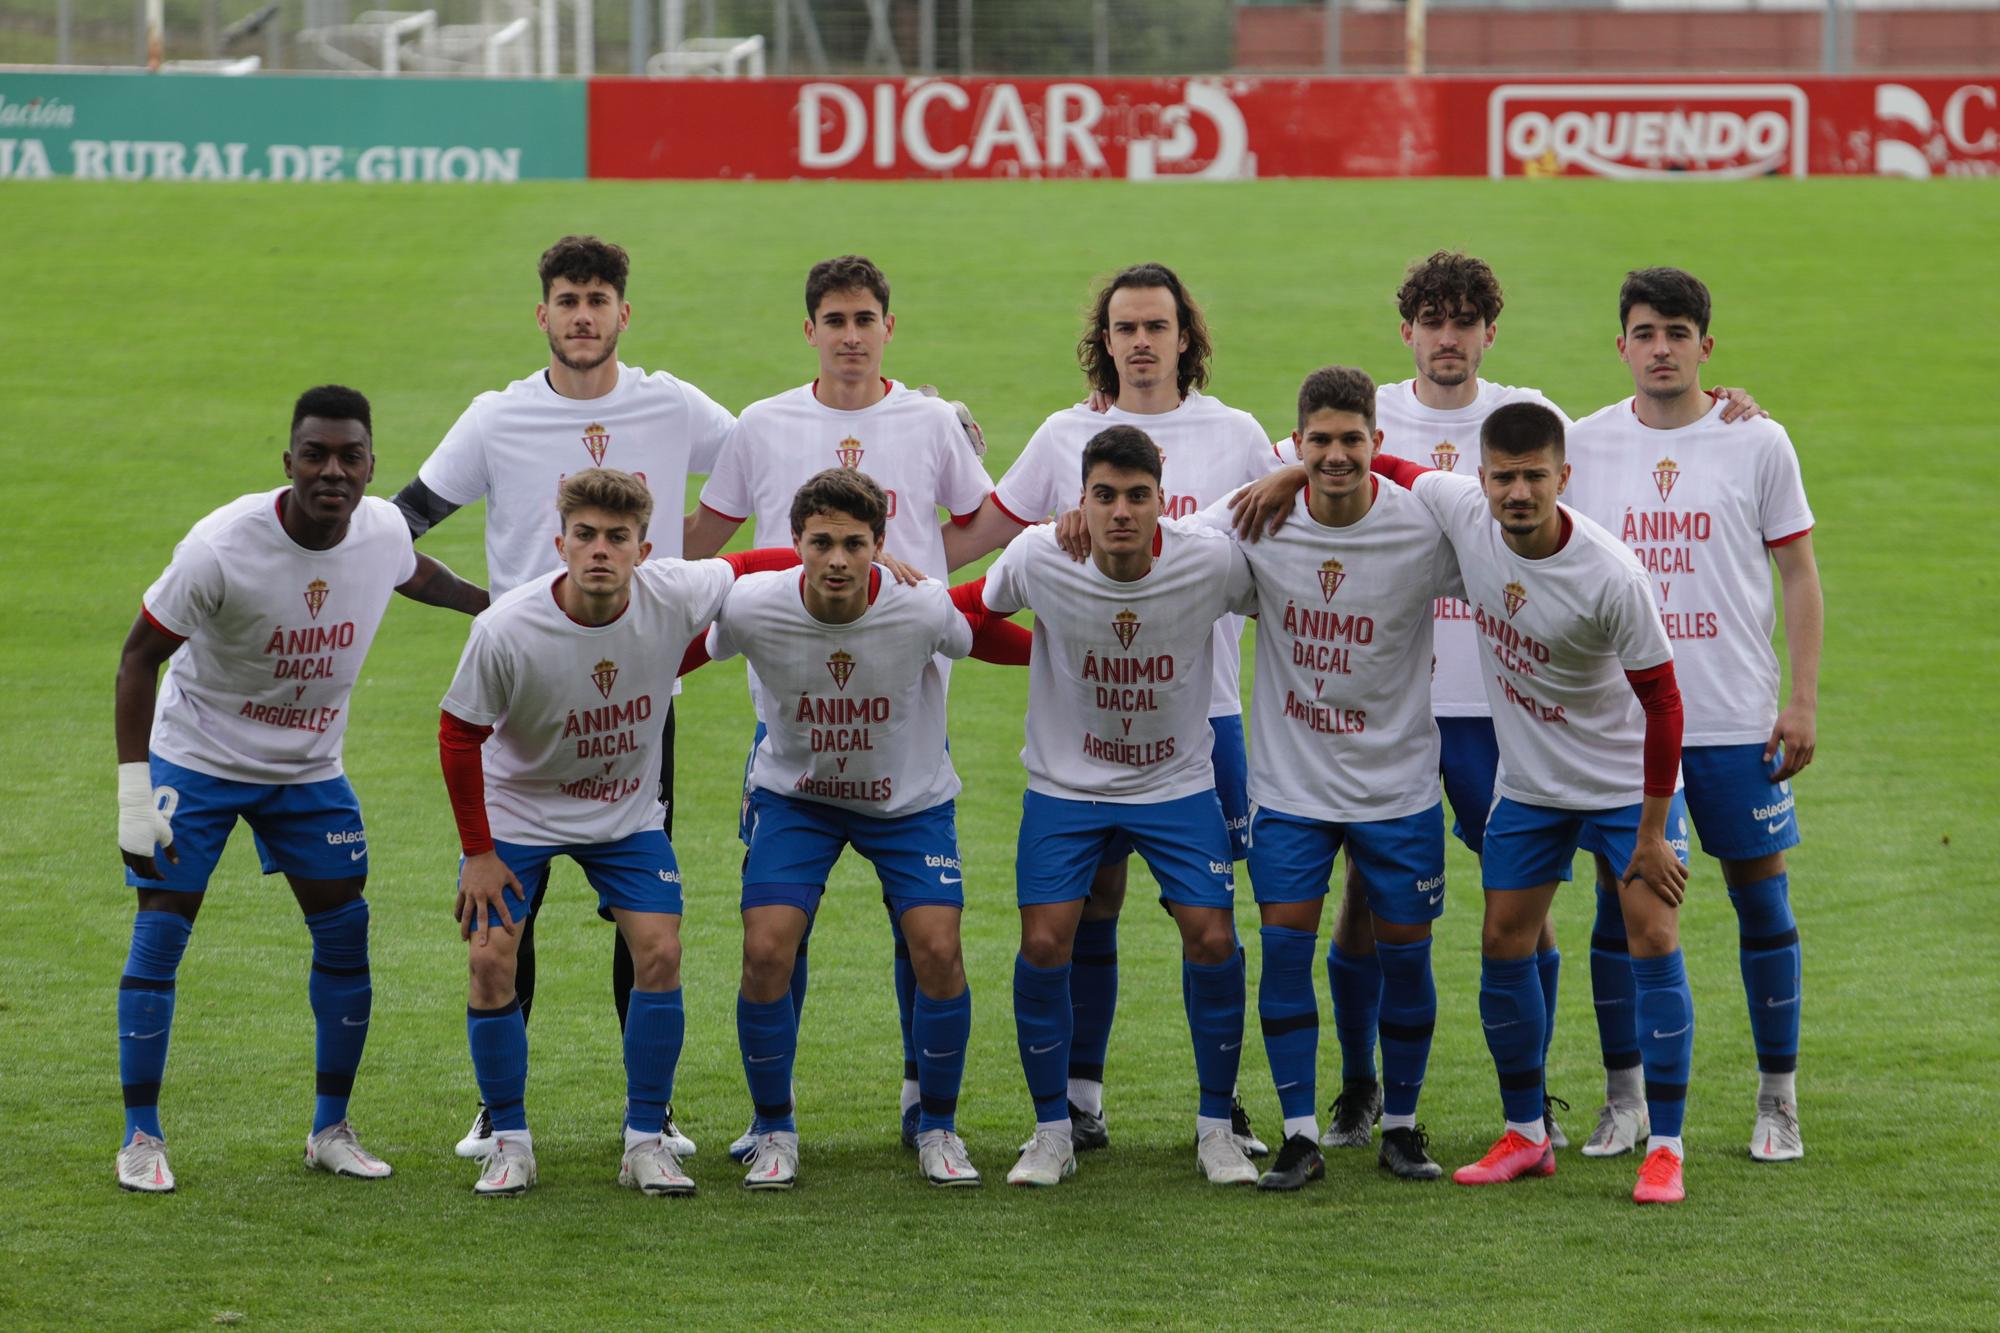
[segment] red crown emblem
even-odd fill
[[[1527,600],[1527,591],[1519,582],[1510,582],[1503,587],[1504,602],[1510,619]]]
[[[1114,631],[1122,647],[1129,648],[1142,625],[1138,616],[1128,608],[1119,612],[1112,621]]]
[[[311,617],[316,619],[326,601],[329,591],[329,586],[324,580],[314,579],[308,585],[304,595]]]
[[[1430,455],[1433,466],[1440,471],[1454,471],[1461,455],[1459,448],[1448,442],[1439,442]]]
[[[856,438],[849,436],[841,440],[835,449],[840,466],[851,469],[857,469],[864,454],[862,443]]]
[[[838,689],[843,691],[854,670],[854,660],[851,655],[844,651],[837,650],[828,659],[826,665]]]
[[[582,442],[593,460],[593,465],[601,466],[611,438],[610,434],[602,424],[594,422],[586,427],[582,438]]]
[[[1342,563],[1336,559],[1328,559],[1319,567],[1318,576],[1324,599],[1330,601],[1346,577]]]
[[[1678,479],[1680,470],[1677,463],[1670,458],[1663,458],[1657,463],[1652,475],[1661,498],[1663,502],[1667,501]]]
[[[608,699],[618,674],[618,667],[609,659],[599,660],[593,671],[591,678],[603,697]]]

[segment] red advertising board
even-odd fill
[[[595,80],[590,87],[589,172],[598,178],[1115,178],[1151,180],[1275,177],[1596,175],[1624,179],[1836,174],[1946,175],[2000,173],[2000,82],[1990,78],[1715,80],[1278,79],[1217,77],[1173,79]]]

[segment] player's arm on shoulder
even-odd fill
[[[1294,463],[1279,467],[1235,493],[1229,501],[1237,534],[1244,540],[1255,542],[1265,535],[1277,532],[1285,523],[1307,481],[1306,469],[1302,464]]]
[[[1766,746],[1764,758],[1768,765],[1777,758],[1782,745],[1783,761],[1775,771],[1774,780],[1787,780],[1812,762],[1816,746],[1817,691],[1824,632],[1823,594],[1809,530],[1772,548],[1782,587],[1787,650],[1791,677],[1791,693]]]
[[[393,500],[409,527],[413,540],[466,504],[487,494],[490,480],[481,421],[491,394],[482,394],[470,404]]]
[[[956,519],[948,520],[941,525],[947,568],[954,571],[991,552],[1006,547],[1028,524],[1012,515],[999,503],[996,493],[989,493],[971,517],[962,523]]]
[[[414,575],[396,588],[397,593],[420,603],[459,611],[475,617],[491,603],[487,589],[459,577],[450,568],[434,558],[419,553],[415,555],[416,567]]]
[[[1721,419],[1727,423],[1770,417],[1769,412],[1762,408],[1747,389],[1736,387],[1717,387],[1708,391],[1711,397],[1725,404]]]
[[[154,856],[155,846],[171,862],[178,862],[178,853],[173,850],[170,818],[158,808],[150,775],[149,751],[159,669],[185,640],[164,629],[143,611],[134,621],[121,651],[115,686],[114,711],[119,819],[118,838],[122,860],[145,878],[160,879]]]

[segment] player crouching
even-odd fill
[[[521,885],[535,882],[557,853],[576,861],[599,896],[599,915],[616,922],[634,957],[635,982],[623,1038],[628,1098],[619,1184],[657,1195],[691,1195],[696,1187],[660,1133],[684,1036],[679,928],[683,904],[679,867],[664,829],[658,782],[661,725],[678,663],[673,651],[712,619],[746,559],[645,562],[652,499],[644,484],[628,473],[593,468],[569,476],[558,493],[563,532],[555,539],[565,567],[511,590],[477,619],[442,707],[440,753],[463,850],[455,914],[471,950],[467,1034],[476,1075],[495,1132],[475,1193],[484,1196],[517,1195],[535,1184],[537,1172],[524,1105],[528,1047],[515,987],[519,924],[531,911]]]

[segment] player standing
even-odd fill
[[[1036,612],[1023,763],[1028,773],[1016,864],[1022,940],[1014,977],[1017,1038],[1036,1117],[1034,1131],[1008,1178],[1010,1184],[1053,1186],[1076,1169],[1068,1082],[1074,1026],[1071,972],[1085,900],[1109,844],[1128,840],[1148,862],[1183,940],[1183,988],[1200,1092],[1196,1124],[1198,1163],[1212,1184],[1251,1184],[1258,1176],[1234,1137],[1231,1113],[1243,1035],[1244,963],[1233,924],[1233,867],[1210,755],[1214,735],[1207,721],[1214,665],[1211,638],[1218,617],[1247,610],[1252,600],[1248,565],[1236,544],[1204,524],[1161,520],[1160,454],[1142,430],[1116,424],[1101,431],[1082,450],[1083,510],[1093,549],[1082,563],[1063,552],[1050,525],[1031,529],[1010,545],[986,575],[985,605],[1004,616],[1026,608]]]
[[[1173,269],[1147,262],[1120,271],[1098,288],[1077,351],[1094,399],[1048,416],[971,523],[943,534],[953,569],[1013,539],[1026,526],[1076,508],[1080,460],[1087,443],[1110,424],[1142,429],[1162,455],[1161,514],[1184,519],[1283,462],[1255,418],[1205,394],[1212,346],[1203,313]],[[1104,1069],[1119,987],[1117,928],[1126,890],[1130,843],[1114,838],[1092,884],[1079,922],[1071,985],[1076,1017],[1067,1092],[1079,1152],[1108,1145],[1103,1105]],[[1227,615],[1216,622],[1211,649],[1212,694],[1208,706],[1216,784],[1235,860],[1246,855],[1249,815],[1240,680],[1241,618]],[[1232,1102],[1232,1120],[1247,1153],[1265,1154],[1240,1104]]]
[[[1428,709],[1434,599],[1461,590],[1455,557],[1432,513],[1405,489],[1380,483],[1368,470],[1383,438],[1375,426],[1376,386],[1358,369],[1328,367],[1309,374],[1300,389],[1295,447],[1309,484],[1282,530],[1244,548],[1254,576],[1259,617],[1249,785],[1252,815],[1248,865],[1262,920],[1259,1015],[1284,1118],[1284,1142],[1259,1188],[1290,1191],[1324,1175],[1315,1110],[1318,1015],[1313,979],[1316,938],[1334,859],[1340,851],[1365,892],[1382,969],[1385,1111],[1380,1163],[1406,1180],[1441,1177],[1415,1116],[1437,1015],[1430,935],[1445,896],[1444,835],[1437,781],[1438,735]],[[1229,508],[1220,501],[1201,517],[1228,532]]]
[[[685,1028],[680,979],[681,876],[656,794],[662,739],[657,717],[669,701],[679,659],[676,649],[713,618],[739,569],[756,568],[754,554],[712,561],[647,560],[652,497],[645,483],[621,471],[592,468],[566,478],[558,500],[564,568],[516,588],[477,619],[442,707],[439,750],[463,853],[455,913],[469,942],[468,1042],[494,1137],[474,1193],[484,1196],[519,1194],[535,1184],[537,1173],[524,1105],[528,1046],[515,982],[520,922],[535,911],[522,884],[538,882],[559,853],[579,863],[599,897],[599,915],[616,922],[635,960],[623,1038],[628,1095],[619,1183],[652,1194],[689,1194],[695,1188],[662,1130]]]
[[[1677,908],[1685,889],[1686,818],[1678,762],[1683,721],[1671,650],[1644,571],[1614,536],[1557,501],[1568,478],[1561,418],[1540,404],[1511,404],[1495,410],[1482,425],[1479,482],[1393,460],[1377,460],[1431,509],[1454,546],[1486,662],[1485,680],[1499,744],[1497,798],[1488,820],[1481,866],[1485,895],[1480,1015],[1501,1084],[1506,1130],[1482,1160],[1453,1173],[1460,1184],[1485,1185],[1555,1171],[1544,1102],[1545,1006],[1534,948],[1565,869],[1581,845],[1624,867],[1618,886],[1637,984],[1640,1050],[1655,1137],[1633,1193],[1637,1203],[1683,1200],[1681,1128],[1693,1045],[1693,1005],[1678,940]]]
[[[709,471],[735,418],[692,385],[663,371],[647,372],[617,360],[618,337],[627,329],[632,311],[625,297],[630,262],[623,248],[591,236],[569,235],[546,250],[537,264],[543,297],[535,317],[550,346],[548,365],[496,392],[481,393],[396,498],[415,538],[465,505],[486,500],[485,550],[494,597],[561,567],[553,540],[562,529],[553,502],[566,476],[587,467],[610,466],[632,473],[677,513],[690,475]],[[531,914],[519,942],[517,984],[524,1024],[535,995],[535,916]],[[668,698],[661,709],[659,793],[671,831],[674,713]],[[634,977],[623,933],[614,936],[612,991],[622,1029]],[[483,1104],[456,1152],[463,1157],[482,1157],[491,1150],[490,1122]],[[679,524],[668,524],[659,541],[660,555],[680,555]],[[666,1129],[681,1156],[692,1154],[696,1146],[669,1123]],[[548,891],[545,878],[530,888],[535,905]]]
[[[684,546],[697,558],[719,551],[746,519],[754,522],[754,544],[771,549],[793,543],[793,500],[801,485],[826,468],[836,466],[868,472],[888,493],[887,544],[895,556],[929,578],[944,581],[950,573],[936,511],[971,517],[992,492],[992,483],[966,438],[969,429],[951,404],[882,376],[883,358],[895,329],[887,277],[867,258],[850,254],[819,262],[806,275],[804,337],[818,357],[815,380],[747,407],[716,460],[697,509],[688,516]],[[904,1047],[900,1107],[903,1141],[914,1147],[921,1108],[919,1061],[913,1026],[919,985],[908,942],[891,906],[895,988]],[[790,973],[795,1026],[803,1008],[808,982],[807,944],[803,939]],[[749,671],[753,702],[759,702],[759,722],[751,750],[761,744],[766,725],[755,662]],[[744,1160],[754,1147],[754,1136],[748,1130],[730,1146],[731,1156]],[[748,802],[752,785],[746,772],[743,840],[749,842]],[[940,663],[941,677],[948,686],[948,664]]]
[[[946,690],[937,659],[965,657],[975,646],[969,618],[984,618],[979,582],[948,593],[940,582],[899,585],[876,565],[886,527],[889,499],[872,478],[847,467],[819,472],[795,494],[790,522],[803,570],[746,577],[729,592],[708,643],[716,659],[742,654],[754,672],[765,729],[751,762],[748,824],[751,834],[743,871],[744,966],[736,1016],[745,1072],[756,1110],[746,1188],[789,1189],[797,1178],[798,1136],[791,1091],[798,1030],[790,980],[795,960],[818,912],[832,864],[849,845],[874,865],[915,977],[912,1030],[921,1095],[915,1136],[921,1172],[936,1187],[978,1186],[980,1179],[956,1130],[956,1109],[972,1018],[960,940],[964,890],[953,803],[961,785],[947,749]],[[995,617],[995,627],[1026,633]]]
[[[265,874],[283,872],[314,942],[308,988],[316,1029],[316,1102],[304,1156],[307,1166],[354,1178],[386,1178],[392,1169],[360,1146],[346,1119],[349,1096],[363,1053],[372,1006],[368,951],[367,842],[357,799],[342,769],[342,747],[351,693],[392,592],[474,615],[487,595],[414,549],[394,506],[363,494],[373,473],[372,418],[366,397],[342,386],[321,386],[296,400],[284,466],[290,487],[244,496],[201,519],[177,547],[168,568],[148,590],[121,653],[116,690],[120,850],[139,903],[117,1004],[126,1123],[116,1178],[130,1192],[171,1192],[175,1187],[157,1107],[174,1015],[177,973],[211,875],[239,816],[252,827]]]
[[[1689,810],[1704,850],[1718,859],[1740,926],[1740,962],[1760,1077],[1750,1155],[1766,1162],[1802,1157],[1795,1084],[1801,1009],[1801,948],[1789,900],[1785,852],[1801,841],[1790,780],[1813,759],[1824,604],[1810,536],[1813,523],[1795,451],[1784,429],[1768,418],[1724,432],[1716,405],[1701,389],[1700,368],[1712,351],[1709,289],[1679,269],[1655,268],[1628,273],[1620,293],[1620,351],[1638,392],[1578,423],[1570,438],[1574,505],[1624,540],[1650,574],[1680,673],[1690,686],[1683,764]],[[1602,1123],[1603,1156],[1629,1150],[1649,1132],[1637,1077],[1632,971],[1621,930],[1612,932],[1601,911],[1591,971],[1608,1078]],[[1774,562],[1783,587],[1791,692],[1781,708],[1770,569]],[[1612,877],[1599,865],[1600,902]]]

